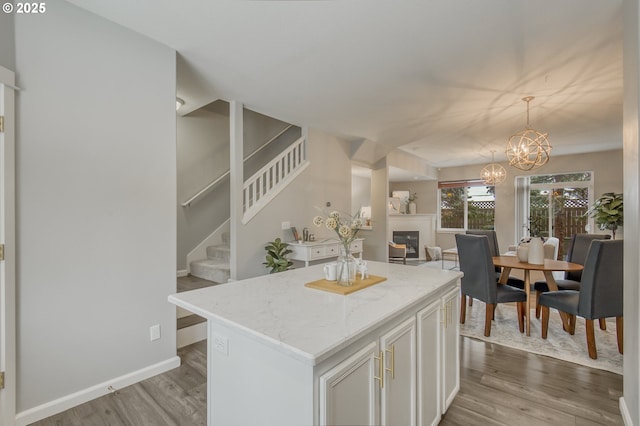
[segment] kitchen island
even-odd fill
[[[208,319],[208,425],[411,424],[436,424],[457,392],[459,385],[459,328],[457,319],[460,272],[368,261],[370,274],[386,277],[386,281],[345,296],[305,287],[305,283],[323,278],[322,264],[169,296],[168,301]]]

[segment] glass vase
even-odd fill
[[[350,250],[342,250],[341,254],[337,260],[337,284],[343,286],[352,286],[355,282],[356,276],[357,264],[355,258],[351,254]]]

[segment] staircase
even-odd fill
[[[190,274],[196,277],[219,283],[226,283],[230,276],[230,256],[229,233],[226,232],[222,234],[222,244],[212,245],[206,248],[207,259],[197,260],[190,263]]]
[[[301,173],[310,165],[306,157],[306,147],[305,138],[301,137],[290,145],[251,177],[245,181],[242,189],[243,205],[243,212],[242,223],[246,224],[254,217]],[[211,245],[206,247],[206,259],[189,262],[189,272],[193,276],[218,283],[226,283],[230,277],[230,255],[229,232],[222,232],[222,244]],[[182,205],[187,207],[195,200],[189,199]]]

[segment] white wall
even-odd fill
[[[315,129],[310,129],[307,144],[307,150],[310,166],[304,171],[264,209],[245,226],[240,226],[237,234],[238,254],[238,279],[267,274],[268,270],[262,265],[265,255],[264,244],[279,237],[287,241],[293,240],[290,230],[281,230],[281,221],[288,221],[300,231],[306,226],[318,238],[327,237],[336,237],[324,228],[316,228],[311,221],[319,212],[315,207],[324,207],[326,202],[331,202],[330,210],[350,211],[351,201],[351,163],[349,157],[349,144]],[[296,263],[296,267],[301,267],[302,263]]]
[[[639,11],[638,0],[626,0],[624,6],[624,46],[623,50],[624,66],[624,124],[623,128],[624,150],[624,195],[625,207],[624,248],[624,376],[622,408],[625,415],[625,422],[628,426],[640,425],[640,384],[638,380],[640,376],[640,339],[638,327],[640,320],[638,309],[640,305],[640,292],[638,288],[640,277],[640,256],[638,235],[640,218],[640,175],[639,171],[640,153],[638,149],[640,126],[639,121],[640,99],[639,92],[640,72],[638,61],[640,56]]]
[[[49,0],[46,15],[16,15],[15,29],[17,82],[23,89],[17,101],[17,242],[18,412],[28,410],[140,369],[176,358],[175,308],[166,299],[176,289],[176,222],[175,51],[60,0]],[[161,325],[162,339],[150,343],[149,326]]]

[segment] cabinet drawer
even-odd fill
[[[326,253],[327,257],[332,256],[338,256],[340,253],[340,246],[338,245],[331,245],[325,247],[325,255]]]
[[[320,259],[325,257],[325,251],[326,247],[322,246],[317,246],[319,247],[311,247],[309,250],[309,258],[312,259]]]
[[[351,245],[351,249],[352,253],[358,253],[362,251],[363,242],[360,240],[358,241],[354,241]]]

